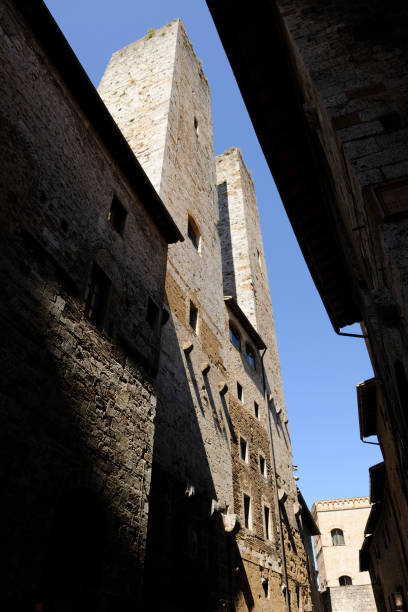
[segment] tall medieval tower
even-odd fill
[[[170,247],[167,265],[166,292],[168,310],[162,315],[161,356],[156,382],[158,392],[149,515],[145,589],[147,609],[242,610],[249,609],[266,610],[271,600],[284,612],[284,589],[297,590],[299,602],[308,598],[304,553],[287,558],[297,572],[287,572],[280,536],[287,542],[297,537],[294,507],[296,492],[277,348],[254,187],[238,150],[234,149],[218,158],[216,175],[209,86],[179,19],[114,53],[98,90],[186,240]],[[231,342],[231,324],[239,335],[239,350]],[[287,525],[283,527],[279,505],[286,506]],[[271,420],[274,455],[270,455],[269,413]],[[246,583],[250,583],[252,605],[247,598]],[[249,445],[243,461],[241,456],[244,442]],[[259,349],[269,348],[262,360]],[[253,412],[255,404],[260,409],[256,416]]]

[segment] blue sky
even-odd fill
[[[334,332],[304,262],[256,137],[235,81],[204,0],[152,0],[145,2],[130,0],[46,0],[47,5],[95,86],[97,86],[112,53],[118,49],[145,35],[150,28],[158,28],[177,17],[181,18],[197,55],[201,59],[212,93],[215,152],[219,154],[233,146],[239,147],[255,182],[271,291],[295,464],[299,466],[299,485],[307,502],[310,506],[314,500],[365,495],[369,494],[367,468],[381,460],[378,447],[362,444],[359,439],[358,419],[355,387],[357,383],[373,376],[363,339],[339,337]]]

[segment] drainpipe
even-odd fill
[[[268,426],[270,442],[270,458],[271,462],[275,494],[275,504],[278,510],[278,522],[282,562],[283,576],[285,587],[285,599],[287,612],[291,612],[291,607],[289,597],[289,591],[287,575],[286,557],[285,553],[283,532],[281,514],[280,504],[278,496],[278,485],[276,471],[276,466],[272,430],[271,417],[268,400],[264,364],[264,357],[267,349],[266,347],[261,357],[263,386],[265,405],[268,417]]]

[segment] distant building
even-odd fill
[[[361,572],[359,566],[359,553],[364,537],[364,529],[370,512],[371,506],[368,496],[342,499],[318,501],[313,504],[312,514],[319,528],[320,534],[314,537],[315,551],[318,569],[320,586],[325,612],[365,612],[377,610],[373,594],[369,573],[365,571]]]

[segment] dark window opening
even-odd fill
[[[243,401],[243,389],[240,383],[238,381],[237,384],[237,396],[240,401]]]
[[[333,546],[336,546],[345,545],[343,530],[339,529],[336,528],[331,531],[332,542]]]
[[[200,234],[197,227],[195,223],[191,217],[189,217],[188,220],[188,224],[187,233],[188,237],[192,243],[196,250],[199,250],[200,242]]]
[[[269,540],[270,538],[270,530],[269,526],[270,516],[270,511],[268,507],[264,506],[264,512],[265,532],[265,538]]]
[[[196,333],[197,331],[198,317],[198,310],[195,305],[191,302],[190,301],[189,321],[190,326]]]
[[[244,524],[245,528],[249,529],[250,527],[250,507],[251,501],[249,496],[245,495],[244,496]]]
[[[299,586],[296,586],[296,593],[297,607],[300,608],[300,590]]]
[[[197,135],[198,137],[199,131],[198,121],[196,117],[194,117],[194,128]]]
[[[127,212],[117,197],[113,196],[111,207],[108,214],[107,220],[120,235],[122,235],[124,229],[127,213]]]
[[[237,330],[234,325],[230,323],[229,326],[229,334],[230,340],[235,347],[239,350],[240,350],[241,346],[240,341],[240,336]]]
[[[249,345],[246,345],[245,350],[246,348],[245,352],[247,361],[251,366],[251,367],[255,369],[256,366],[255,357],[254,351],[252,349]]]
[[[264,592],[265,598],[268,598],[269,590],[269,582],[267,578],[262,578],[262,587]]]
[[[265,478],[266,474],[266,467],[265,458],[261,455],[259,455],[259,466],[260,472]]]
[[[85,308],[85,316],[92,321],[97,327],[102,329],[106,312],[111,282],[109,279],[97,264],[93,263],[89,280]]]
[[[240,457],[243,461],[247,462],[247,441],[242,438],[240,438]]]
[[[352,585],[352,581],[351,577],[347,576],[340,576],[339,579],[339,585],[341,586],[345,586]]]
[[[157,329],[157,327],[159,316],[159,310],[158,306],[152,300],[149,296],[148,301],[146,313],[146,320],[153,331]]]
[[[254,410],[255,416],[259,421],[259,406],[256,401],[255,403],[254,401]]]
[[[161,326],[163,326],[168,322],[170,315],[168,310],[164,308],[162,310],[161,322]]]

